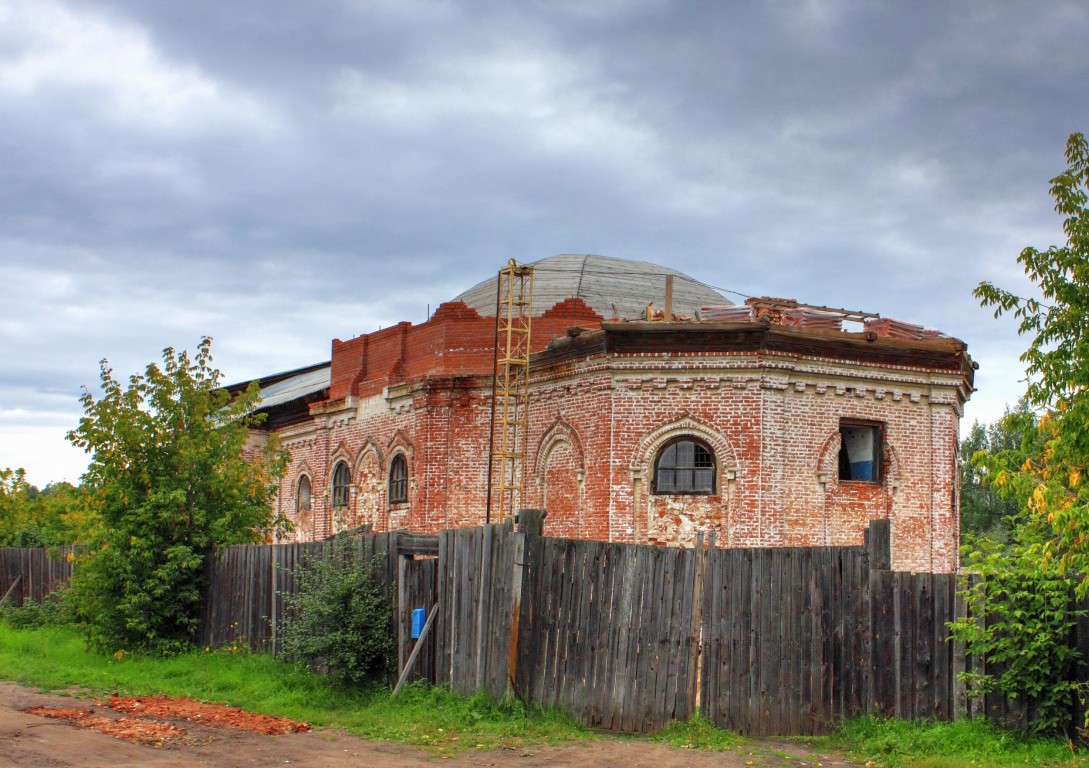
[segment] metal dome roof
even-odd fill
[[[658,310],[664,307],[665,275],[674,275],[673,296],[673,314],[694,316],[700,306],[733,304],[715,290],[676,270],[651,263],[594,255],[563,254],[542,259],[528,264],[534,269],[533,302],[533,316],[539,316],[561,301],[570,298],[580,298],[603,318],[637,319],[642,317],[646,306],[652,302]],[[454,300],[463,302],[485,316],[493,316],[495,312],[498,277],[492,277],[459,294]]]

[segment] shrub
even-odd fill
[[[1075,710],[1081,706],[1085,696],[1085,685],[1076,681],[1075,668],[1080,659],[1072,640],[1077,621],[1085,612],[1074,607],[1072,597],[1077,579],[1052,567],[1048,568],[1036,547],[1018,544],[1003,550],[981,538],[981,548],[968,553],[968,564],[983,577],[973,585],[966,581],[962,590],[973,614],[949,624],[954,638],[966,643],[968,653],[985,658],[988,664],[999,665],[1000,673],[961,673],[963,679],[982,693],[998,691],[1033,708],[1036,716],[1028,729],[1038,733],[1060,733],[1066,731]],[[986,623],[977,623],[976,617],[986,614]]]
[[[288,659],[305,663],[314,669],[326,671],[336,683],[354,686],[390,674],[393,668],[395,645],[390,605],[375,575],[375,565],[345,540],[335,542],[329,557],[308,559],[294,575],[299,592],[286,598],[289,618],[284,631],[284,652]]]
[[[10,601],[0,604],[0,620],[17,629],[37,628],[51,626],[71,625],[76,623],[76,617],[72,606],[68,589],[65,587],[47,595],[41,604],[29,599],[24,602],[21,607],[15,607]]]

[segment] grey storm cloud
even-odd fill
[[[1018,341],[1010,323],[995,322],[969,295],[980,279],[1029,290],[1014,260],[1021,247],[1061,241],[1046,181],[1061,170],[1064,138],[1089,126],[1089,11],[1082,3],[665,2],[293,2],[269,1],[154,3],[119,0],[0,0],[0,319],[0,465],[27,465],[34,483],[78,474],[81,458],[62,445],[63,431],[77,420],[79,387],[96,382],[97,360],[106,355],[120,372],[137,371],[167,345],[192,347],[203,333],[215,336],[218,361],[231,381],[327,359],[330,342],[405,319],[418,322],[436,305],[491,274],[511,256],[526,262],[565,251],[660,262],[724,289],[876,311],[964,337],[982,367],[968,417],[994,418],[1019,392]]]

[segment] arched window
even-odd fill
[[[713,494],[715,490],[715,461],[713,452],[705,443],[689,438],[683,438],[673,441],[662,448],[655,460],[653,492],[657,494]]]
[[[332,507],[339,508],[347,507],[349,503],[351,478],[349,467],[345,462],[339,462],[334,469],[332,483]]]
[[[390,470],[388,494],[390,504],[406,503],[408,499],[408,469],[405,455],[399,453],[392,459]]]
[[[303,475],[298,479],[296,494],[295,498],[296,502],[296,513],[308,513],[311,509],[311,480],[307,475]]]

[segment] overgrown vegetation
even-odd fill
[[[25,601],[18,608],[10,601],[0,603],[0,622],[5,622],[13,628],[21,629],[51,627],[73,627],[77,620],[72,606],[69,589],[63,588],[45,596],[43,602],[39,604],[30,599]]]
[[[998,665],[999,674],[972,672],[964,675],[966,682],[981,692],[998,691],[1030,707],[1034,716],[1028,724],[1030,730],[1039,733],[1062,733],[1069,730],[1072,715],[1083,705],[1085,686],[1074,681],[1078,654],[1070,641],[1079,616],[1085,613],[1074,609],[1070,598],[1077,579],[1053,568],[1041,567],[1039,547],[1029,543],[1020,543],[1007,551],[981,540],[965,566],[983,577],[976,584],[965,589],[972,614],[950,624],[953,636],[966,643],[968,653]],[[975,620],[985,611],[989,619],[984,625]]]
[[[204,585],[204,561],[215,545],[264,542],[284,520],[276,516],[270,504],[286,458],[273,441],[261,457],[245,457],[249,428],[259,421],[253,413],[259,395],[255,385],[233,399],[220,385],[221,373],[212,366],[211,339],[203,338],[194,357],[166,348],[160,366],[153,363],[123,386],[103,359],[100,372],[101,398],[85,390],[81,399],[85,413],[68,440],[92,454],[84,484],[89,504],[102,523],[76,568],[72,585],[74,603],[87,625],[93,645],[104,652],[141,650],[178,651],[191,642],[197,625]]]
[[[332,681],[340,685],[359,686],[376,679],[384,679],[394,668],[395,643],[389,604],[375,575],[373,562],[363,558],[348,538],[336,540],[330,558],[310,558],[294,573],[298,592],[286,599],[289,618],[284,631],[284,651],[287,658],[327,672]]]
[[[1057,768],[1079,768],[1089,765],[1089,759],[1074,752],[1069,742],[1053,739],[1033,738],[1002,730],[982,719],[964,720],[952,723],[921,723],[865,717],[846,722],[830,740],[832,745],[845,751],[853,759],[865,765],[887,768],[964,768],[968,766],[998,768],[1029,766]]]
[[[593,734],[556,711],[529,707],[516,700],[497,702],[484,695],[467,697],[420,685],[409,685],[393,698],[387,686],[346,688],[314,674],[300,664],[294,664],[263,654],[192,650],[170,656],[127,654],[108,656],[88,650],[81,635],[71,627],[60,626],[18,630],[0,620],[0,678],[58,691],[79,685],[91,694],[117,692],[127,695],[161,694],[228,703],[255,712],[308,722],[316,726],[342,728],[358,736],[426,746],[441,753],[471,749],[520,748],[528,745],[590,738]]]

